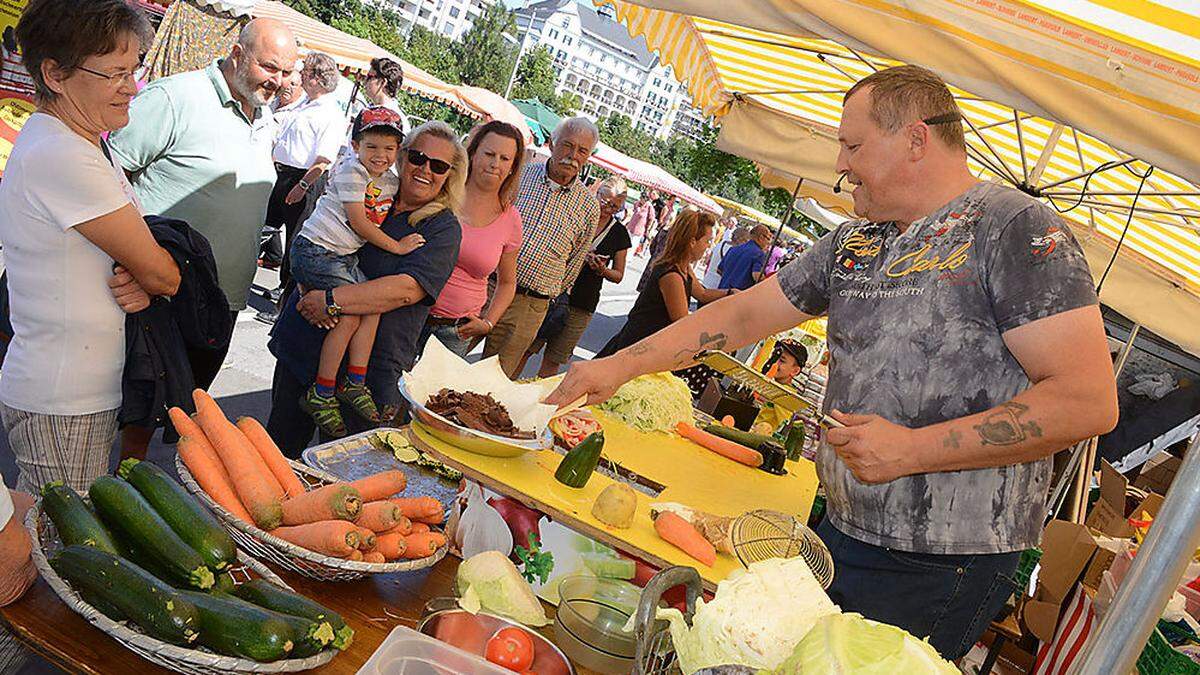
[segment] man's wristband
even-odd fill
[[[311,188],[311,184],[306,181],[302,179],[296,185],[306,192]]]

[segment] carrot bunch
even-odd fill
[[[177,447],[181,458],[201,488],[230,514],[286,541],[324,555],[358,561],[381,562],[430,556],[446,543],[445,535],[428,527],[442,523],[445,508],[432,497],[398,497],[406,487],[406,474],[397,470],[383,472],[352,482],[331,484],[309,490],[259,422],[247,416],[232,424],[211,396],[199,388],[192,393],[197,411],[191,418],[180,408],[169,409],[169,415],[181,437]]]

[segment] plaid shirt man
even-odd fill
[[[517,261],[517,286],[553,298],[570,289],[582,268],[600,213],[598,199],[577,179],[565,187],[547,177],[545,162],[528,166],[524,170],[515,204],[521,216],[524,237]]]

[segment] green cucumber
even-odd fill
[[[228,572],[222,572],[215,575],[214,585],[209,590],[210,593],[218,593],[233,594],[236,588],[236,584]]]
[[[213,585],[214,577],[199,554],[180,538],[144,498],[129,483],[111,476],[101,476],[94,481],[89,489],[90,499],[100,518],[122,538],[141,549],[148,556],[164,567],[172,577],[194,588],[205,590]]]
[[[134,564],[110,553],[90,546],[73,545],[67,547],[50,560],[51,567],[86,599],[95,599],[97,607],[113,620],[127,620],[135,624],[151,636],[172,644],[187,645],[199,638],[200,618],[196,607],[181,596],[180,592]]]
[[[137,490],[179,537],[192,547],[212,570],[220,571],[237,562],[236,548],[232,538],[211,513],[162,469],[150,462],[129,458],[120,463],[118,474],[136,488]]]
[[[200,613],[201,644],[223,654],[247,658],[261,662],[270,662],[285,658],[305,658],[319,652],[332,641],[333,633],[328,624],[318,624],[310,620],[284,614],[260,607],[233,596],[182,591],[182,595],[196,606]]]
[[[233,594],[242,599],[262,607],[278,612],[311,620],[320,623],[328,623],[334,631],[333,646],[340,650],[344,650],[351,644],[354,632],[339,614],[306,597],[286,590],[259,577],[236,587]]]
[[[54,524],[64,547],[77,544],[91,546],[118,556],[122,554],[112,535],[74,489],[60,481],[46,483],[42,491],[42,502],[43,508]]]
[[[560,482],[570,487],[581,488],[587,484],[598,463],[604,444],[604,436],[602,430],[590,435],[569,451],[561,461],[555,473],[555,478]]]
[[[754,450],[758,450],[759,446],[766,442],[775,442],[774,437],[743,431],[717,423],[713,423],[705,426],[704,431],[739,444]]]

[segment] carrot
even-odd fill
[[[710,567],[716,562],[716,551],[713,545],[701,535],[697,529],[677,514],[664,510],[654,521],[655,530],[662,539],[677,547],[695,559]]]
[[[431,527],[428,523],[418,522],[411,522],[408,534],[426,533],[431,531]]]
[[[427,496],[403,498],[394,498],[389,500],[400,508],[401,514],[413,520],[416,520],[423,517],[430,517],[443,511],[442,505],[435,498]]]
[[[403,471],[391,470],[378,473],[352,482],[351,485],[357,489],[365,502],[377,501],[391,497],[405,489],[407,482],[407,478]]]
[[[446,537],[440,533],[432,532],[427,533],[411,534],[405,537],[406,541],[406,549],[402,556],[407,559],[415,559],[427,557],[435,553],[440,547],[446,543]]]
[[[326,520],[339,520],[354,521],[358,516],[362,507],[362,501],[357,491],[347,483],[333,483],[305,493],[298,497],[286,499],[282,503],[282,521],[284,525],[297,525]]]
[[[412,533],[418,524],[403,516],[399,516],[400,519],[394,527],[384,532],[377,532],[377,534],[391,534],[398,533],[404,535]],[[428,525],[420,524],[423,527],[428,531]]]
[[[736,443],[699,429],[686,422],[679,422],[676,427],[679,435],[723,456],[751,467],[760,467],[763,461],[761,453]]]
[[[363,562],[374,563],[385,563],[386,559],[384,555],[378,551],[372,551],[363,554]]]
[[[228,475],[216,454],[203,436],[196,438],[186,435],[181,437],[176,447],[178,453],[200,487],[216,502],[236,517],[248,523],[254,522],[237,496]]]
[[[425,516],[419,516],[413,520],[430,525],[437,525],[443,523],[446,514],[440,510],[433,514]]]
[[[731,415],[725,415],[721,420],[721,424],[727,427],[731,428],[735,428],[735,418]]]
[[[388,560],[394,560],[403,557],[406,551],[407,543],[406,536],[398,533],[377,535],[375,551],[383,555]]]
[[[245,435],[283,489],[287,497],[292,498],[303,495],[307,490],[264,427],[254,418],[244,416],[238,419],[236,425]]]
[[[243,433],[226,418],[212,397],[202,390],[196,389],[193,394],[197,409],[196,421],[226,468],[236,493],[257,526],[265,530],[272,530],[279,526],[282,520],[282,490],[265,464]]]
[[[345,556],[346,559],[352,561],[358,561],[360,562],[364,560],[364,553],[360,550],[356,549],[349,554],[350,555]]]
[[[360,541],[357,547],[360,551],[366,552],[375,549],[377,544],[377,534],[371,530],[361,527],[358,528]]]
[[[352,523],[340,520],[328,520],[293,526],[285,526],[272,529],[269,533],[291,543],[314,552],[337,557],[347,556],[357,549],[359,538],[358,528]]]
[[[169,417],[176,431],[180,437],[187,436],[194,438],[204,436],[200,428],[183,409],[176,407],[172,407],[168,409]]]
[[[386,532],[396,527],[404,517],[400,512],[399,507],[393,503],[385,500],[381,501],[370,502],[363,504],[362,510],[356,522],[361,527],[367,528],[375,532]]]

